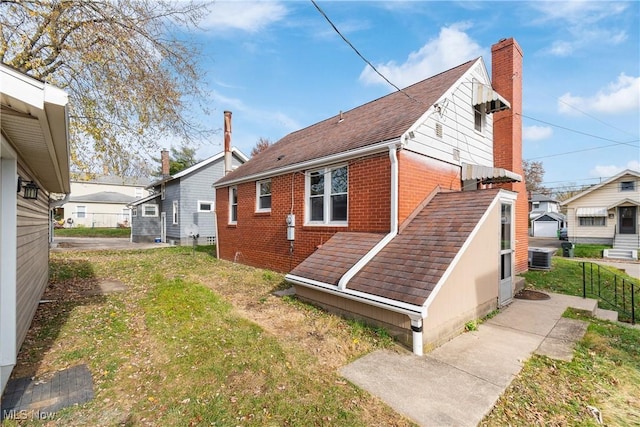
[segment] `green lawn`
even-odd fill
[[[122,238],[129,237],[131,233],[131,228],[102,228],[80,227],[75,227],[73,228],[62,228],[54,230],[54,236],[57,237],[115,237]]]

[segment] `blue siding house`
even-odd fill
[[[224,152],[219,153],[188,168],[172,176],[168,174],[168,152],[162,151],[164,177],[147,187],[152,191],[151,195],[129,204],[132,210],[131,237],[132,242],[151,242],[156,241],[179,245],[193,244],[192,232],[197,229],[198,236],[196,244],[201,245],[212,245],[216,242],[215,211],[215,194],[212,184],[225,175]],[[236,148],[231,148],[231,164],[232,170],[247,161],[248,157]]]

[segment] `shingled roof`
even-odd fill
[[[418,306],[422,306],[495,198],[500,190],[491,189],[463,192],[439,193],[414,217],[404,230],[389,242],[346,286],[350,289]],[[294,269],[289,274],[334,285],[341,277],[359,258],[355,252],[359,254],[367,247],[373,247],[377,242],[372,235],[355,238],[358,233],[337,233],[320,248]],[[339,265],[330,267],[322,265],[329,260],[339,260]],[[346,242],[352,242],[359,250],[347,245]]]
[[[305,128],[289,134],[270,147],[218,181],[216,187],[258,174],[372,145],[398,138],[426,112],[478,59],[463,64],[405,88],[402,92],[395,92]]]

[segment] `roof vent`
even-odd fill
[[[460,150],[456,148],[454,148],[452,153],[454,162],[455,161],[459,161],[460,159]]]
[[[442,138],[443,136],[443,128],[441,123],[436,123],[435,128],[435,134],[438,138]]]
[[[343,122],[344,118],[343,113],[341,110],[339,113],[339,119],[338,123],[339,123]]]

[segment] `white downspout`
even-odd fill
[[[390,187],[391,192],[390,215],[390,232],[344,274],[338,282],[338,289],[345,290],[349,281],[375,256],[397,235],[398,229],[398,163],[396,150],[396,146],[389,146],[389,156],[391,164],[391,183]]]
[[[398,233],[398,222],[399,190],[398,169],[397,146],[389,146],[389,156],[391,164],[391,182],[390,189],[391,193],[390,214],[390,232],[356,263],[342,276],[338,283],[338,290],[349,293],[347,286],[348,282],[386,246]],[[418,356],[423,356],[423,338],[422,334],[423,328],[423,318],[427,315],[424,310],[421,316],[409,315],[411,322],[413,353]]]

